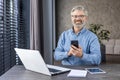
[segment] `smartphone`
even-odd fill
[[[73,45],[78,48],[78,40],[72,40],[71,43],[71,45]]]

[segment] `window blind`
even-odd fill
[[[4,12],[3,8],[4,10],[3,1],[4,0],[0,0],[0,75],[4,73],[4,64],[3,66],[4,62],[3,58],[4,60],[3,47],[3,43],[4,45],[3,41],[4,41],[3,36],[4,30],[3,32],[4,29],[3,28],[4,22],[3,24],[4,20],[3,21],[4,17],[4,13],[2,12]]]
[[[17,48],[18,38],[17,39],[18,30],[17,15],[18,12],[17,7],[17,0],[0,0],[0,75],[1,75],[8,70],[13,66],[16,64],[16,55],[14,49],[16,46]]]
[[[15,52],[14,48],[17,47],[22,48],[26,48],[26,41],[25,28],[25,24],[23,9],[24,11],[23,4],[23,0],[0,0],[0,75],[1,75],[11,68],[13,66],[16,64],[22,63],[21,62]]]

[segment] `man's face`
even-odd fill
[[[85,15],[84,11],[76,10],[75,11],[71,13],[71,18],[73,26],[76,27],[82,28],[85,24],[87,20],[87,16]]]

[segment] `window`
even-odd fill
[[[22,1],[20,0],[0,0],[0,75],[1,75],[8,70],[13,66],[16,64],[16,55],[14,49],[16,47],[25,47],[25,37],[22,36],[21,38],[21,34],[24,35],[24,29],[23,26],[24,28],[23,24],[24,26],[23,22],[22,13],[18,14],[19,9],[20,10],[19,8],[21,7],[18,7],[18,1]]]

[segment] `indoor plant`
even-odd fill
[[[109,40],[110,39],[109,34],[110,36],[110,32],[109,31],[102,28],[104,26],[101,24],[90,24],[90,26],[89,30],[96,34],[101,44],[102,44],[102,41],[100,40]]]
[[[98,38],[101,45],[101,52],[102,60],[101,58],[102,62],[106,62],[106,57],[105,56],[106,50],[105,46],[102,42],[102,40],[109,40],[110,39],[109,34],[110,36],[110,32],[107,30],[103,29],[103,25],[101,24],[90,24],[90,26],[89,30],[96,34]]]

